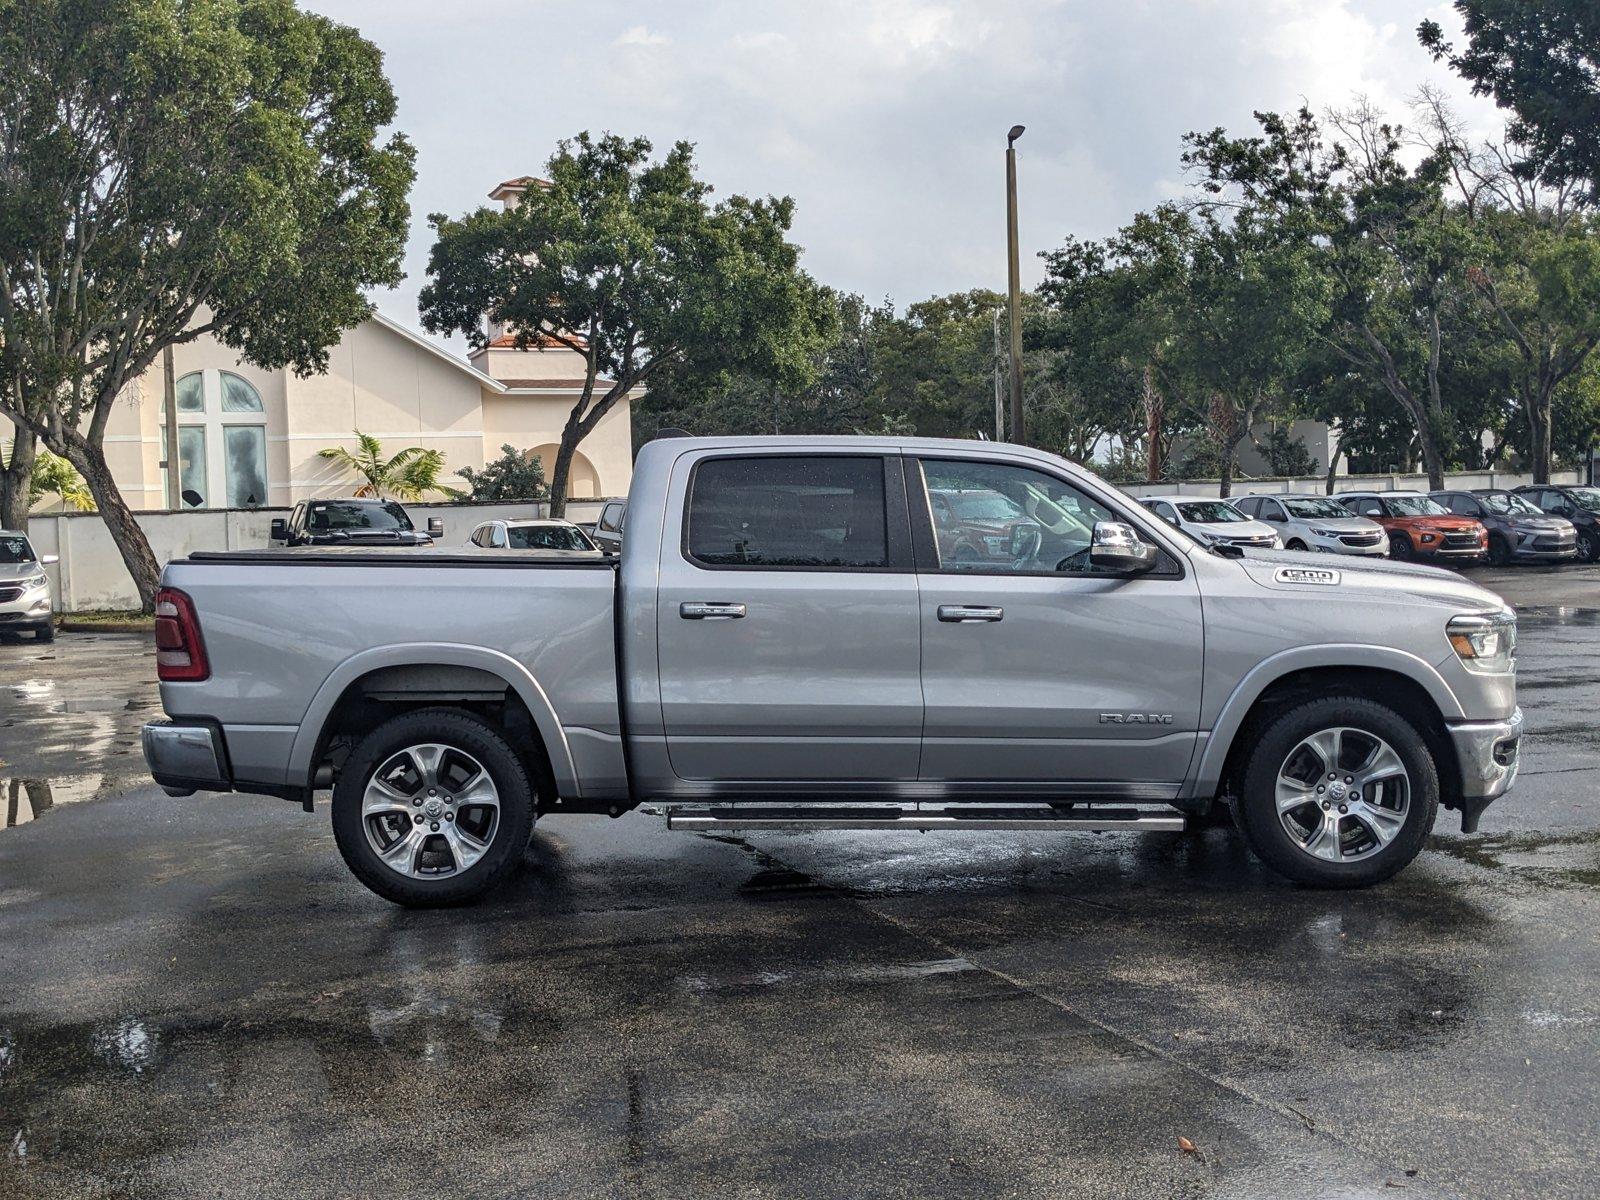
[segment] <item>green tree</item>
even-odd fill
[[[468,483],[470,499],[483,502],[540,501],[548,497],[548,491],[540,458],[503,443],[501,457],[476,470],[468,466],[455,473]]]
[[[327,348],[371,311],[362,288],[397,282],[409,216],[406,197],[413,175],[412,150],[402,136],[379,133],[394,118],[395,100],[377,49],[351,28],[296,9],[290,0],[0,0],[0,413],[81,472],[149,612],[153,604],[158,564],[107,466],[103,444],[114,401],[170,347],[210,334],[257,365],[309,373],[325,367]]]
[[[1593,0],[1455,0],[1454,7],[1463,19],[1468,44],[1459,51],[1446,40],[1440,24],[1428,19],[1419,26],[1419,38],[1437,59],[1444,59],[1481,94],[1489,95],[1514,114],[1511,137],[1530,148],[1532,161],[1550,177],[1583,182],[1595,198],[1600,199],[1600,6]]]
[[[47,495],[56,495],[65,506],[81,512],[95,511],[94,499],[81,476],[67,460],[44,450],[39,453],[34,466],[30,486],[30,504],[36,504]]]
[[[799,250],[786,238],[793,216],[792,200],[732,197],[713,206],[709,185],[696,177],[690,144],[680,141],[658,162],[648,140],[583,134],[561,145],[547,165],[549,184],[530,188],[517,208],[507,211],[482,208],[457,221],[436,213],[431,219],[437,234],[420,303],[425,326],[435,332],[460,332],[476,346],[486,341],[484,316],[509,331],[520,347],[554,343],[576,352],[584,363],[583,389],[564,426],[551,479],[551,512],[564,513],[572,456],[581,442],[622,398],[671,369],[682,385],[692,387],[741,374],[782,387],[803,385],[814,370],[815,354],[831,334],[828,298],[798,266]]]
[[[440,450],[409,447],[387,456],[380,441],[357,430],[354,435],[358,444],[355,452],[343,447],[328,447],[317,452],[320,458],[331,460],[365,481],[355,489],[355,495],[362,497],[393,497],[403,500],[418,501],[428,492],[435,491],[457,498],[461,492],[438,482],[444,467],[444,455]]]

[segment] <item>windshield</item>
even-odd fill
[[[1384,503],[1393,516],[1427,516],[1448,515],[1448,511],[1431,498],[1423,496],[1390,496],[1384,498]]]
[[[997,492],[978,492],[964,493],[946,493],[945,497],[956,517],[965,520],[1013,520],[1023,515],[1022,510],[1016,503],[1004,495]]]
[[[1348,518],[1352,515],[1344,506],[1332,500],[1320,498],[1283,498],[1283,503],[1292,517],[1311,519],[1333,519]]]
[[[1490,493],[1476,497],[1492,513],[1500,515],[1525,515],[1540,516],[1545,515],[1522,496],[1510,493]]]
[[[1223,501],[1198,501],[1181,503],[1177,505],[1183,519],[1200,523],[1217,523],[1240,522],[1248,519]]]
[[[411,531],[413,527],[404,509],[399,505],[392,502],[369,504],[330,501],[312,503],[309,512],[309,527],[314,532],[357,531]]]
[[[1567,488],[1567,492],[1579,506],[1588,511],[1600,512],[1600,488],[1581,487]]]
[[[0,565],[11,565],[37,561],[27,538],[19,535],[0,536]]]
[[[516,549],[586,550],[592,549],[593,545],[580,529],[569,526],[514,526],[507,529],[509,547]]]

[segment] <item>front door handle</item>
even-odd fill
[[[746,616],[746,606],[741,603],[685,602],[680,605],[680,615],[683,619],[694,620],[715,620],[740,619]]]
[[[937,609],[938,619],[942,622],[956,623],[979,622],[997,622],[1003,620],[1003,609],[997,606],[941,605]]]

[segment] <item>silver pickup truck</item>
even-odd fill
[[[1229,817],[1264,861],[1305,885],[1353,887],[1386,879],[1418,854],[1441,806],[1459,811],[1466,832],[1515,778],[1522,718],[1514,700],[1515,617],[1495,596],[1438,568],[1198,544],[1092,474],[1047,453],[995,443],[892,438],[675,438],[649,443],[638,456],[621,559],[467,549],[375,552],[317,548],[192,554],[167,566],[157,612],[158,669],[167,721],[145,727],[144,750],[154,778],[172,794],[236,790],[310,803],[314,789],[331,788],[335,840],[354,874],[380,895],[409,906],[457,903],[477,897],[516,869],[536,818],[657,807],[674,829],[1184,830]]]

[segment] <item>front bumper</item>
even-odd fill
[[[1519,707],[1504,721],[1466,722],[1448,727],[1456,755],[1461,782],[1462,831],[1467,833],[1476,832],[1479,815],[1489,804],[1509,790],[1516,778],[1519,767],[1523,716]]]
[[[50,624],[53,616],[51,599],[48,590],[29,590],[11,598],[0,600],[0,631],[44,628]],[[0,595],[8,595],[13,589],[0,586]]]
[[[186,796],[198,791],[232,791],[232,780],[225,745],[219,729],[211,725],[156,721],[143,726],[141,741],[146,762],[154,781],[171,795]]]

